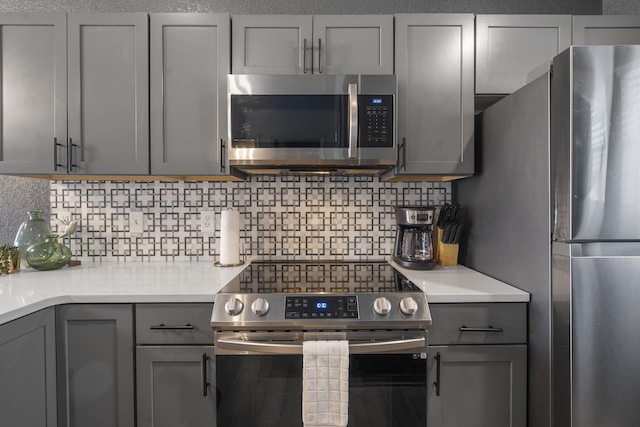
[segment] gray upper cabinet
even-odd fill
[[[239,15],[232,17],[232,69],[234,74],[307,74],[316,73],[339,74],[393,74],[393,15]]]
[[[68,105],[69,171],[73,174],[149,174],[149,142],[148,35],[148,15],[144,13],[123,13],[115,14],[98,13],[94,14],[68,14]]]
[[[474,83],[474,16],[470,14],[396,14],[395,35],[395,62],[398,81],[397,114],[397,136],[399,147],[398,165],[395,169],[395,179],[412,179],[410,175],[437,175],[441,180],[443,176],[460,176],[471,175],[474,170]]]
[[[150,40],[151,174],[172,175],[216,175],[228,173],[224,140],[226,136],[226,77],[230,70],[230,23],[228,14],[150,14]]]
[[[55,317],[53,308],[48,308],[0,326],[0,422],[3,426],[20,427],[57,427],[56,410],[56,366]]]
[[[508,94],[527,84],[529,73],[570,46],[572,37],[571,30],[572,24],[570,15],[476,15],[476,94]]]
[[[573,16],[573,45],[609,45],[640,44],[640,16],[593,15],[595,16]]]
[[[106,426],[133,427],[135,422],[134,411],[134,361],[133,308],[131,304],[76,304],[56,307],[57,353],[58,375],[58,427],[91,426]]]
[[[55,146],[56,142],[64,146],[67,138],[66,89],[67,64],[66,49],[66,14],[46,14],[2,13],[0,17],[0,29],[2,36],[0,42],[0,74],[2,78],[0,89],[1,104],[0,119],[0,174],[49,174],[66,172],[65,151]],[[57,153],[62,157],[56,162]],[[58,168],[55,163],[62,165]]]

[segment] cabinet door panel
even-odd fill
[[[393,17],[389,15],[319,15],[313,17],[313,29],[314,57],[313,72],[331,74],[393,74]]]
[[[571,16],[567,15],[477,15],[476,20],[476,94],[505,94],[513,92],[527,83],[529,73],[550,60],[571,45]]]
[[[137,348],[137,365],[138,427],[171,427],[180,426],[187,427],[216,426],[216,395],[214,373],[213,346],[146,346]]]
[[[225,172],[221,150],[220,138],[226,138],[226,76],[229,72],[229,16],[210,14],[151,14],[151,21],[151,170],[151,174],[214,175]]]
[[[234,74],[296,74],[311,73],[312,17],[303,15],[238,15],[232,17],[232,69]],[[305,40],[308,53],[305,52]]]
[[[54,137],[61,145],[66,143],[66,16],[62,14],[0,14],[0,73],[2,80],[0,91],[2,102],[0,114],[0,173],[54,173]],[[61,167],[58,172],[66,172],[66,163],[64,149],[59,149]]]
[[[54,308],[49,308],[0,326],[0,415],[2,425],[17,427],[31,427],[35,426],[52,427],[57,426],[56,413],[55,330]]]
[[[429,383],[428,400],[428,426],[433,427],[462,426],[487,427],[526,427],[527,356],[525,344],[512,346],[430,346],[428,370]],[[438,365],[436,356],[441,357]],[[435,384],[439,381],[439,391]]]
[[[398,77],[398,136],[400,144],[404,143],[407,151],[400,154],[398,173],[403,174],[423,174],[454,175],[471,174],[473,170],[473,129],[474,123],[473,96],[473,15],[436,15],[412,14],[396,16],[396,73]]]
[[[594,16],[573,16],[573,45],[613,45],[640,44],[640,16],[609,16],[598,15]]]
[[[148,98],[148,51],[147,14],[70,14],[68,18],[69,66],[69,136],[77,147],[72,147],[72,173],[87,174],[149,174]]]
[[[59,411],[59,426],[114,426],[125,427],[134,425],[133,316],[132,306],[128,304],[115,305],[69,305],[57,307],[58,357]]]

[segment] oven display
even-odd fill
[[[357,297],[352,295],[327,295],[323,296],[285,296],[285,319],[323,319],[334,318],[339,319],[350,318],[358,318],[358,314]]]

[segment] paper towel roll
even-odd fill
[[[225,265],[235,265],[240,263],[240,239],[239,230],[240,216],[238,211],[226,210],[221,212],[220,245],[220,264]]]

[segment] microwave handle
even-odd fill
[[[357,84],[348,84],[349,118],[349,135],[348,158],[352,159],[357,157],[357,148],[358,126],[358,107]]]

